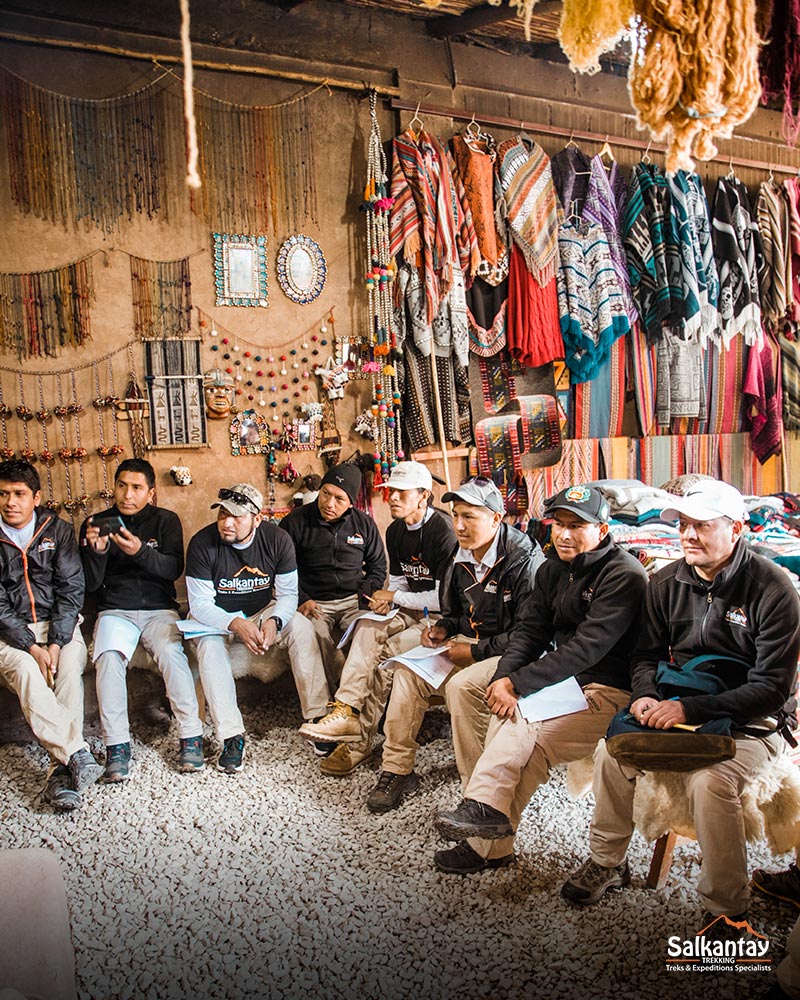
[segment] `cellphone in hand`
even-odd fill
[[[106,536],[118,532],[125,527],[122,518],[117,515],[92,521],[93,525],[98,528],[100,536]]]

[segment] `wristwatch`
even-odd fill
[[[283,625],[282,619],[276,615],[272,615],[268,620],[273,620],[276,624],[277,633],[280,633],[282,631]]]

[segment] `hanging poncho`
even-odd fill
[[[674,236],[681,249],[681,270],[683,290],[684,317],[683,332],[684,339],[696,338],[699,333],[699,342],[703,344],[718,334],[719,320],[718,310],[719,282],[713,251],[708,206],[702,182],[697,174],[679,171],[668,178],[670,194],[671,218]]]
[[[557,279],[560,327],[565,349],[565,358],[573,382],[590,381],[608,358],[611,344],[630,329],[624,302],[604,231],[599,225],[569,221],[560,226],[558,239],[560,262]]]
[[[789,215],[789,248],[791,272],[791,284],[788,296],[788,316],[794,325],[800,324],[800,180],[796,178],[789,178],[784,181],[784,187]]]
[[[670,221],[670,206],[667,182],[664,172],[655,164],[640,163],[633,170],[630,182],[623,230],[632,294],[648,339],[655,342],[660,338],[662,325],[666,324],[679,329],[683,321],[683,309],[680,252]]]
[[[687,339],[666,327],[657,346],[656,413],[658,424],[663,427],[668,427],[673,419],[679,419],[684,417],[706,419],[706,400],[703,376],[703,351],[697,334]]]
[[[763,266],[763,256],[757,221],[751,213],[749,198],[744,184],[737,177],[727,176],[719,179],[714,201],[712,235],[714,254],[717,261],[720,285],[719,309],[723,341],[726,347],[737,334],[741,334],[748,345],[757,344],[760,348],[762,341],[761,313],[759,295],[759,271]]]
[[[497,231],[494,208],[494,168],[496,152],[487,141],[466,135],[455,135],[452,141],[455,164],[464,189],[466,201],[470,208],[481,260],[476,273],[491,284],[498,284],[508,276],[508,261],[502,236]]]
[[[771,457],[781,452],[783,438],[780,350],[776,341],[767,333],[761,349],[751,348],[749,353],[747,371],[743,387],[746,419],[751,431],[751,448],[761,464]]]
[[[775,330],[786,314],[791,283],[791,255],[789,251],[790,239],[788,206],[782,188],[771,179],[760,184],[757,205],[757,216],[765,263],[760,290],[761,307],[764,321]]]
[[[453,354],[461,366],[468,365],[468,335],[464,280],[459,266],[454,266],[452,285],[440,305],[439,309],[431,324],[427,319],[425,289],[419,271],[405,261],[398,270],[396,281],[396,305],[394,317],[398,348],[402,348],[409,337],[423,356],[429,357],[432,349],[438,357],[448,357]]]
[[[600,225],[605,233],[627,314],[632,325],[639,317],[631,295],[630,280],[622,235],[622,225],[627,193],[621,169],[615,160],[607,170],[602,157],[596,155],[591,160],[588,186],[582,216],[585,221]]]
[[[551,169],[553,181],[559,201],[565,216],[581,216],[589,185],[591,170],[589,157],[576,145],[568,145],[551,158]]]

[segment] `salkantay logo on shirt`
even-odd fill
[[[731,609],[725,613],[725,620],[731,623],[744,627],[748,626],[748,618],[743,608]]]
[[[403,575],[410,579],[424,579],[429,580],[431,576],[430,568],[425,564],[419,561],[419,557],[412,557],[411,562],[405,562],[401,560],[400,565]]]
[[[237,593],[247,593],[262,590],[269,589],[272,582],[270,575],[262,570],[245,565],[231,578],[220,578],[217,587],[218,592]],[[251,574],[246,577],[242,574]]]
[[[351,535],[347,536],[346,541],[347,544],[357,546],[364,546],[364,538],[360,533],[356,533]]]

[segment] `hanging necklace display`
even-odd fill
[[[386,481],[395,463],[404,457],[401,445],[400,414],[401,402],[396,370],[389,357],[396,345],[392,322],[391,286],[396,274],[396,264],[389,250],[389,212],[394,200],[388,195],[386,163],[376,111],[377,95],[373,89],[369,95],[371,127],[369,141],[364,207],[366,220],[366,244],[368,267],[366,282],[371,323],[369,332],[370,360],[369,367],[372,372],[373,400],[371,408],[376,427],[375,448],[373,458],[375,487]]]
[[[113,492],[110,488],[107,464],[107,460],[110,455],[110,451],[105,442],[105,433],[103,412],[111,405],[110,397],[101,397],[101,393],[98,364],[93,363],[93,375],[95,394],[92,404],[97,414],[98,432],[100,445],[95,449],[101,460],[103,481],[103,487],[99,492],[99,497],[108,503],[113,499]]]
[[[125,396],[117,405],[116,419],[128,420],[132,446],[133,458],[144,458],[146,447],[146,439],[144,425],[145,410],[147,405],[143,392],[137,381],[132,345],[128,348],[129,366],[129,379]]]
[[[53,411],[60,423],[62,447],[58,450],[58,457],[63,461],[66,493],[66,499],[63,503],[64,510],[73,518],[78,506],[73,499],[69,463],[72,458],[72,451],[68,444],[66,421],[70,409],[64,404],[62,377],[60,371],[56,376],[56,383],[58,404]]]
[[[38,456],[36,450],[30,447],[29,430],[28,425],[35,415],[25,403],[24,398],[24,388],[22,371],[18,372],[19,395],[20,403],[16,408],[16,413],[22,423],[24,443],[24,447],[19,451],[19,457],[24,460],[30,462],[35,462]]]
[[[290,237],[281,245],[276,262],[276,273],[278,282],[285,295],[298,304],[307,304],[318,298],[324,287],[327,276],[327,265],[323,252],[317,242],[301,233]]]
[[[46,471],[47,487],[48,492],[46,498],[42,501],[43,505],[55,510],[60,509],[60,504],[55,500],[52,475],[52,467],[55,457],[49,446],[47,425],[52,416],[52,411],[45,407],[43,377],[40,373],[36,375],[37,381],[39,404],[39,408],[36,412],[35,416],[41,427],[42,445],[42,450],[38,455]]]
[[[189,335],[191,328],[191,286],[188,257],[169,261],[154,261],[130,255],[130,264],[135,336],[140,340],[179,338]]]
[[[80,480],[80,494],[73,502],[76,506],[88,510],[90,498],[86,490],[84,467],[84,460],[87,456],[87,451],[81,444],[80,416],[84,411],[78,401],[75,371],[71,373],[71,381],[72,401],[68,407],[68,412],[74,417],[75,427],[75,439],[76,445],[72,450],[72,457],[77,460]]]
[[[13,416],[13,409],[5,403],[3,397],[2,383],[0,380],[0,424],[2,428],[3,446],[0,450],[0,455],[3,460],[11,460],[14,456],[14,450],[9,447],[7,420]]]
[[[119,456],[124,453],[124,448],[119,441],[119,430],[116,416],[120,402],[120,398],[116,395],[115,388],[113,368],[111,356],[107,357],[108,377],[108,386],[109,394],[106,398],[109,404],[109,408],[112,418],[111,422],[113,443],[109,450],[109,454],[115,458],[115,469],[119,464],[120,460]]]

